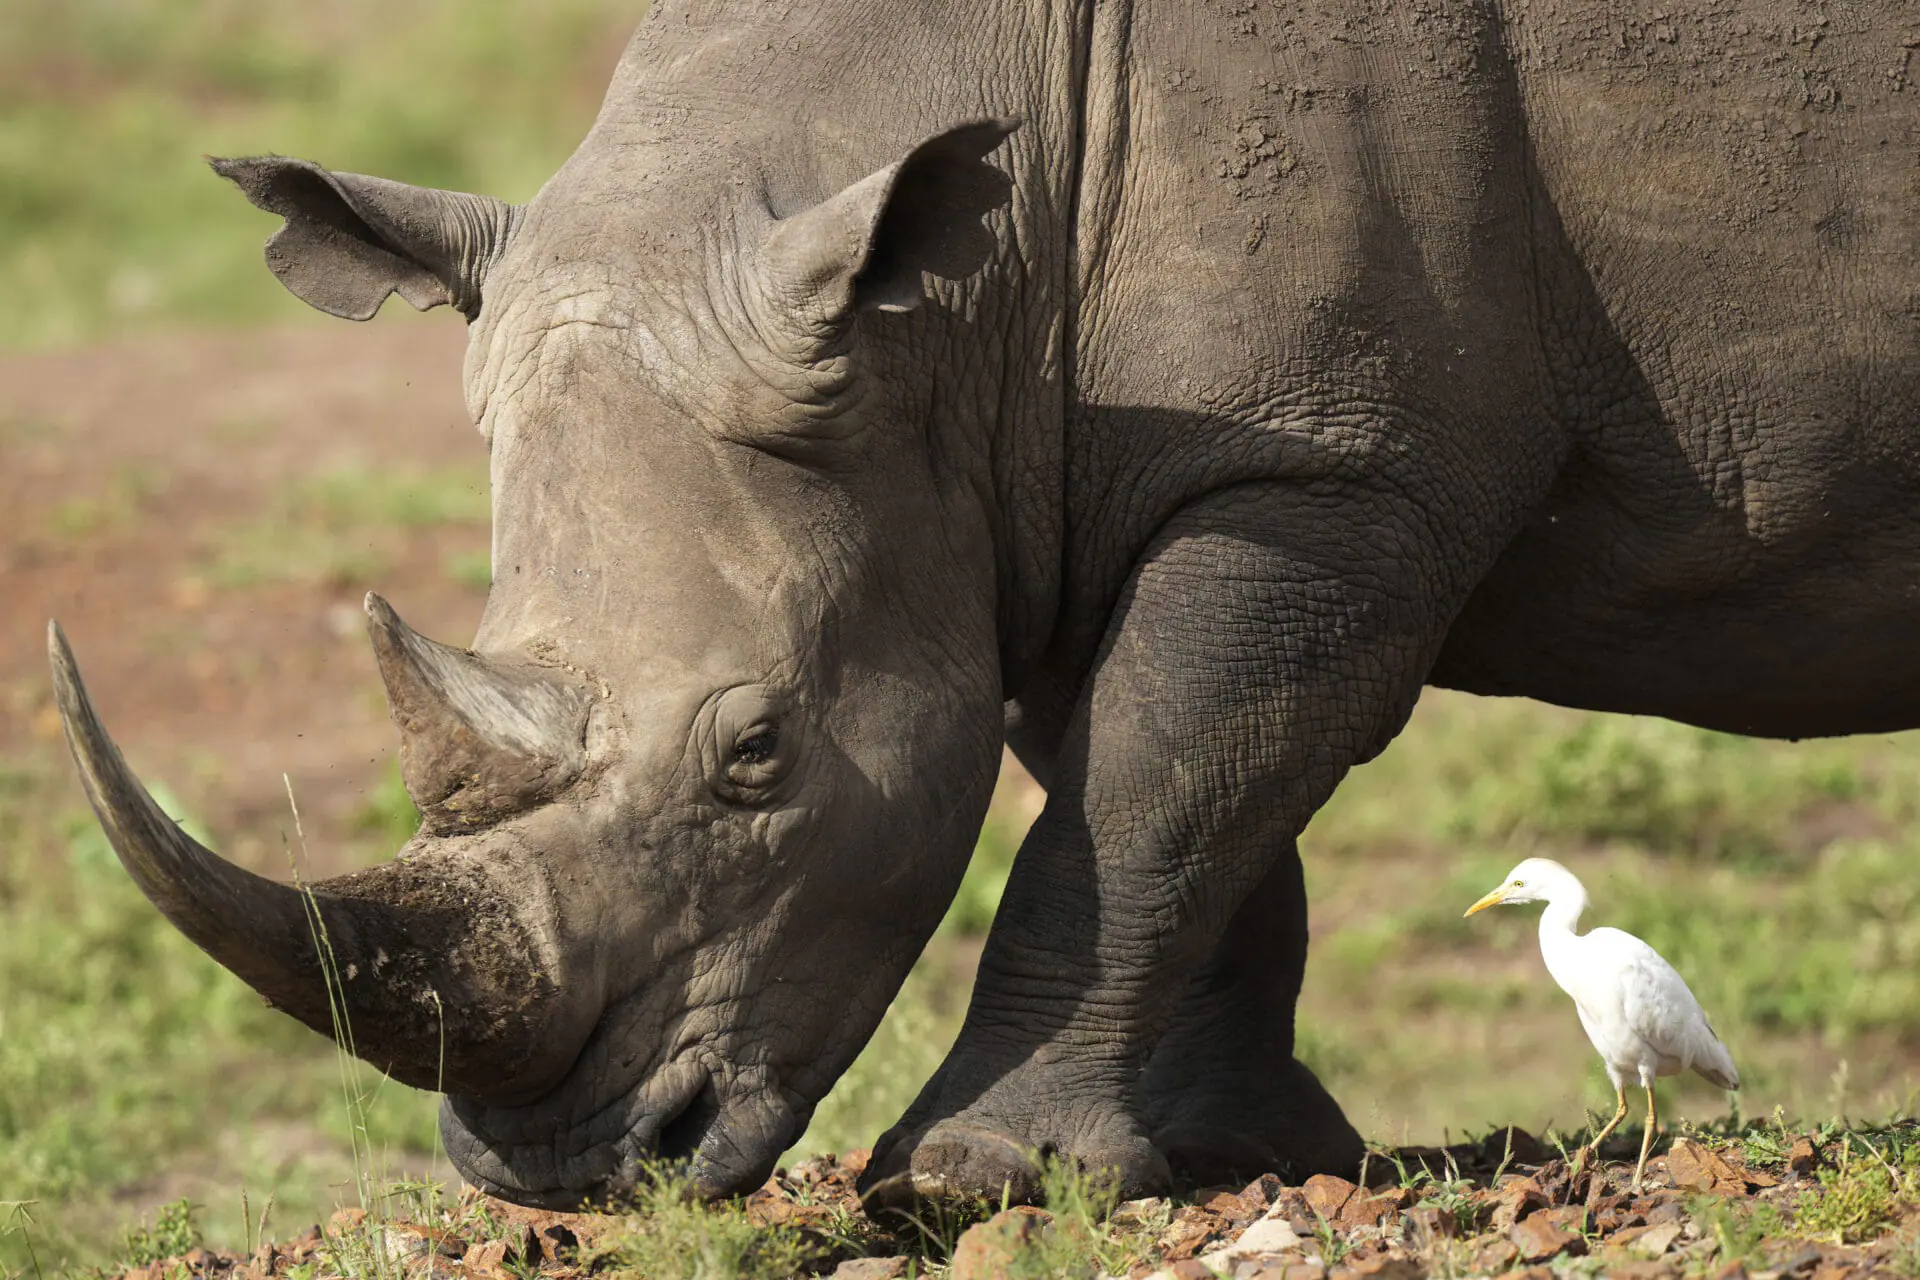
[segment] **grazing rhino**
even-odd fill
[[[633,40],[584,145],[524,208],[270,157],[215,162],[252,202],[284,218],[266,257],[287,288],[327,313],[364,320],[391,294],[469,317],[466,396],[492,457],[494,583],[471,651],[427,641],[371,596],[369,623],[423,825],[395,862],[296,891],[220,862],[160,814],[100,727],[62,638],[52,637],[58,698],[91,800],[133,877],[176,926],[297,1019],[333,1031],[312,933],[323,928],[358,1053],[410,1084],[443,1088],[447,1148],[472,1183],[522,1203],[563,1205],[620,1191],[650,1156],[685,1157],[706,1193],[754,1188],[868,1036],[956,889],[1007,741],[1049,790],[988,939],[966,1024],[945,1063],[873,1155],[870,1195],[1034,1193],[1034,1148],[1117,1170],[1131,1190],[1229,1168],[1344,1169],[1361,1140],[1291,1049],[1308,922],[1296,836],[1348,769],[1385,747],[1427,682],[1790,738],[1920,725],[1920,683],[1905,658],[1920,621],[1920,97],[1908,0],[1738,0],[1690,13],[1655,0],[811,0],[658,0]]]

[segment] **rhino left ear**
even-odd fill
[[[478,314],[485,275],[508,241],[520,213],[516,207],[489,197],[412,186],[372,176],[332,172],[304,160],[271,156],[210,160],[214,172],[233,182],[253,205],[287,219],[265,244],[266,263],[288,290],[317,309],[345,319],[369,320],[389,295],[396,292],[419,311],[450,303],[470,320]]]
[[[765,244],[775,299],[812,325],[837,329],[860,310],[909,311],[924,301],[923,273],[958,281],[979,270],[993,253],[996,241],[981,219],[1010,200],[1013,179],[983,159],[1021,125],[1018,119],[991,118],[962,124],[921,142],[902,160],[863,179],[810,209],[776,223]]]

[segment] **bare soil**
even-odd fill
[[[57,617],[73,644],[100,712],[135,766],[163,779],[220,835],[244,834],[228,854],[256,864],[283,856],[267,833],[288,826],[283,771],[294,786],[315,863],[338,866],[370,789],[381,780],[395,745],[360,617],[364,583],[289,579],[220,586],[206,571],[224,541],[253,536],[291,485],[338,467],[484,467],[484,446],[460,402],[463,325],[436,316],[246,333],[169,336],[64,352],[0,357],[0,718],[0,758],[62,748],[46,672],[44,626]],[[470,525],[412,529],[379,587],[417,628],[454,644],[471,639],[484,594],[449,577],[444,564],[454,551],[485,552],[487,529]]]

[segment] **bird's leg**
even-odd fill
[[[1623,1121],[1628,1113],[1628,1105],[1625,1097],[1623,1085],[1616,1085],[1617,1110],[1598,1135],[1577,1151],[1573,1167],[1575,1172],[1584,1167],[1589,1157],[1597,1159],[1599,1146]]]
[[[1648,1116],[1639,1158],[1631,1188],[1633,1194],[1639,1194],[1642,1187],[1642,1179],[1657,1124],[1657,1111],[1653,1086],[1649,1084],[1644,1086],[1647,1094]]]

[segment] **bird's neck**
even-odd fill
[[[1576,882],[1554,892],[1540,918],[1539,931],[1544,944],[1549,938],[1574,937],[1577,924],[1588,904],[1588,897],[1583,887]]]

